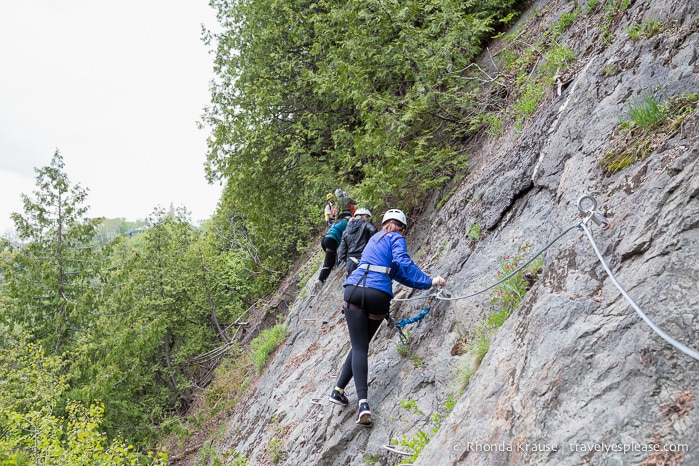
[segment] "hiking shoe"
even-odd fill
[[[333,389],[333,390],[329,396],[329,401],[335,404],[346,406],[348,405],[348,398],[342,393],[335,389]]]
[[[359,404],[357,411],[357,416],[356,423],[361,425],[370,426],[373,424],[371,417],[371,413],[367,402],[363,402]]]

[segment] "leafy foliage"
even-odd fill
[[[526,293],[541,272],[543,259],[540,255],[523,269],[513,273],[525,260],[526,253],[532,247],[529,243],[518,246],[516,255],[503,258],[499,264],[500,268],[496,275],[498,280],[509,277],[495,287],[491,302],[497,306],[498,310],[491,315],[488,321],[489,326],[496,329],[500,327],[511,313],[515,311],[519,306]]]
[[[148,220],[150,228],[141,235],[141,245],[135,249],[125,240],[113,248],[112,262],[120,264],[109,273],[103,296],[101,319],[89,337],[85,339],[73,371],[75,379],[72,396],[85,401],[104,400],[107,407],[106,424],[112,432],[122,432],[141,440],[156,437],[145,427],[160,423],[173,412],[183,413],[190,404],[192,390],[209,370],[214,361],[197,357],[229,342],[232,337],[226,332],[227,324],[241,315],[247,303],[244,292],[231,299],[230,292],[234,284],[228,275],[226,256],[217,251],[210,232],[203,234],[193,229],[184,210],[165,211],[159,208]]]
[[[208,177],[226,180],[229,203],[244,218],[262,251],[286,250],[310,231],[321,215],[315,201],[331,186],[354,186],[354,197],[374,209],[399,204],[404,208],[413,207],[427,190],[440,187],[466,166],[466,157],[455,148],[474,113],[471,96],[464,89],[462,73],[501,24],[498,20],[512,13],[516,2],[509,0],[487,2],[416,0],[406,2],[365,0],[356,2],[324,1],[216,0],[212,2],[224,31],[218,35],[215,67],[218,77],[212,88],[212,105],[203,117],[203,124],[211,127],[213,135],[209,142]],[[258,232],[275,232],[275,238],[260,239]]]
[[[454,398],[450,396],[443,406],[446,410],[446,414],[443,416],[438,413],[433,413],[431,417],[431,421],[433,425],[431,431],[427,432],[425,430],[419,429],[414,436],[410,437],[404,435],[399,439],[394,439],[391,441],[399,445],[409,448],[412,452],[410,455],[403,459],[398,464],[411,464],[418,458],[420,453],[430,441],[434,435],[438,432],[444,419],[452,410],[455,403]],[[423,414],[420,412],[414,414]]]
[[[13,214],[22,242],[3,241],[1,251],[0,328],[12,335],[21,334],[43,351],[49,351],[65,363],[50,374],[60,374],[60,381],[36,382],[55,387],[51,411],[59,420],[69,417],[74,401],[90,410],[99,408],[99,423],[110,439],[124,438],[147,446],[159,436],[157,426],[174,413],[183,413],[191,404],[193,388],[204,384],[218,360],[216,349],[231,343],[230,325],[242,316],[252,304],[274,286],[278,273],[260,274],[266,263],[249,239],[244,223],[221,214],[204,229],[195,230],[185,209],[156,209],[136,236],[115,234],[115,227],[97,229],[98,220],[84,219],[86,191],[70,184],[58,151],[50,166],[37,170],[36,200],[24,195],[25,214]],[[25,408],[40,412],[42,397],[29,397]],[[15,405],[24,399],[15,395]]]
[[[0,349],[0,371],[3,375],[0,396],[0,463],[22,465],[36,464],[55,465],[74,464],[91,465],[146,464],[166,464],[166,454],[151,452],[145,455],[138,452],[120,438],[110,439],[100,430],[105,408],[97,402],[88,407],[76,401],[68,401],[64,410],[65,415],[60,414],[59,406],[63,401],[63,395],[68,386],[63,370],[67,364],[59,357],[45,355],[41,347],[26,341],[26,335],[13,335],[20,340],[16,340],[6,331],[0,333],[6,342]]]

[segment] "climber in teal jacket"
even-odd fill
[[[383,319],[388,317],[391,299],[393,298],[392,279],[412,288],[427,289],[433,286],[443,286],[447,281],[439,276],[432,278],[425,274],[412,260],[408,254],[406,241],[403,235],[407,226],[407,221],[403,212],[397,209],[389,209],[382,219],[382,230],[373,235],[364,250],[357,268],[349,275],[344,284],[344,300],[343,311],[350,337],[351,348],[344,363],[336,385],[329,397],[330,402],[346,406],[349,402],[343,391],[353,376],[358,400],[356,423],[367,426],[372,424],[371,414],[368,402],[368,347],[370,341],[378,329]]]
[[[350,214],[340,215],[340,220],[331,227],[321,240],[321,246],[325,253],[324,261],[318,279],[321,284],[325,282],[336,262],[338,248],[341,242],[342,235],[347,226]]]

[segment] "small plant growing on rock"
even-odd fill
[[[249,461],[247,458],[243,457],[236,457],[231,464],[231,466],[247,466],[249,465]]]
[[[580,13],[580,7],[576,7],[572,12],[563,13],[559,19],[552,27],[553,39],[559,36],[569,28],[576,20]]]
[[[415,400],[411,400],[405,401],[401,400],[400,403],[402,408],[415,414],[422,416],[424,416],[424,413],[419,409]]]
[[[587,2],[587,3],[584,10],[585,13],[593,13],[597,7],[598,3],[598,0],[591,0]]]
[[[489,334],[483,333],[474,340],[472,344],[472,353],[474,356],[476,364],[480,365],[480,363],[484,358],[490,348],[491,338]]]
[[[478,223],[473,223],[475,224],[472,224],[467,233],[468,238],[472,241],[476,242],[480,240],[481,238],[481,229]]]
[[[471,378],[475,373],[477,369],[472,356],[468,355],[460,359],[457,363],[453,373],[452,384],[452,390],[460,394],[464,392],[469,383]]]
[[[625,29],[630,38],[634,40],[638,40],[642,38],[650,38],[662,32],[663,26],[662,22],[653,18],[645,20],[642,24],[635,22]]]
[[[445,252],[449,242],[447,241],[449,240],[445,239],[441,242],[439,250],[436,256],[436,260],[438,260],[443,257],[444,252]]]
[[[271,458],[274,463],[278,463],[281,461],[283,454],[282,443],[280,439],[275,436],[270,439],[268,445],[267,445]]]
[[[212,445],[211,441],[207,441],[202,446],[199,453],[200,460],[198,464],[205,464],[215,466],[222,466],[226,464],[224,460],[213,445]]]
[[[542,268],[543,259],[538,257],[524,269],[516,273],[496,287],[494,296],[491,298],[491,302],[500,308],[492,314],[488,321],[489,326],[495,328],[499,328],[514,310],[518,308],[523,298],[527,291],[533,284],[536,280]],[[512,274],[524,261],[525,254],[531,247],[530,243],[518,247],[516,256],[506,256],[505,259],[500,261],[500,270],[498,270],[496,276],[498,280]]]
[[[611,20],[618,14],[624,11],[628,8],[630,4],[630,0],[607,0],[606,5],[605,3],[604,8],[607,13],[607,18]]]
[[[408,358],[412,360],[414,367],[419,368],[424,367],[424,363],[420,359],[410,348],[411,335],[409,329],[405,329],[404,332],[405,337],[403,341],[396,343],[396,350],[399,355],[403,358]]]
[[[396,348],[397,352],[401,357],[405,358],[409,356],[411,352],[409,346],[411,339],[411,333],[409,328],[404,329],[404,339],[396,343]]]
[[[650,131],[658,128],[667,120],[667,108],[660,103],[659,98],[654,95],[650,92],[646,91],[641,94],[639,98],[635,98],[628,108],[629,120],[622,120],[621,125],[627,128],[634,126]]]
[[[686,117],[696,110],[696,104],[699,99],[699,94],[685,93],[668,98],[663,102],[651,92],[646,91],[638,98],[633,100],[628,106],[628,118],[621,119],[618,127],[612,136],[613,140],[610,150],[600,159],[599,164],[608,171],[615,172],[623,169],[636,162],[644,159],[654,151],[663,146],[669,135],[679,127]]]
[[[438,413],[434,413],[431,417],[433,427],[429,433],[421,429],[412,437],[403,436],[397,440],[391,440],[397,444],[409,448],[413,453],[399,462],[398,464],[412,464],[418,457],[420,453],[429,442],[434,435],[439,431],[442,421],[442,416]],[[449,396],[447,400],[443,405],[446,409],[448,415],[454,407],[455,401],[453,396]]]
[[[236,452],[234,452],[233,458],[231,462],[229,464],[232,466],[247,466],[249,465],[249,461],[246,457],[241,455]]]

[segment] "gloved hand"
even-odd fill
[[[444,286],[446,283],[446,279],[440,276],[437,276],[432,279],[432,286]]]

